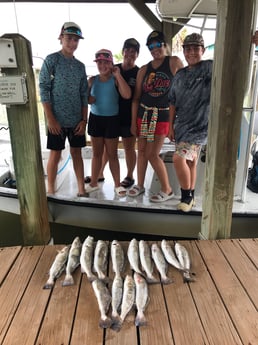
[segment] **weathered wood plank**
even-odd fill
[[[207,338],[206,338],[200,321],[188,285],[183,283],[182,274],[177,269],[170,265],[169,266],[169,273],[170,277],[173,277],[173,285],[168,285],[163,287],[165,295],[170,320],[172,329],[173,336],[176,344],[188,344],[192,343],[194,338],[196,344],[207,344]],[[193,258],[191,247],[186,245],[186,243],[181,243],[186,247],[189,252],[190,256]],[[196,270],[196,265],[195,260],[193,260],[192,271],[195,272]],[[173,249],[174,247],[174,242],[170,242]]]
[[[243,288],[237,277],[228,263],[217,244],[216,241],[200,241],[198,244],[201,254],[207,266],[207,268],[214,282],[224,304],[241,339],[244,344],[254,344],[258,343],[258,326],[257,311],[246,292]],[[215,306],[214,302],[210,305],[214,308]],[[215,333],[215,328],[213,328],[213,333]],[[245,322],[242,321],[244,317]],[[218,323],[216,323],[217,328]]]
[[[196,243],[192,243],[191,257],[194,259],[194,269],[199,273],[196,277],[196,283],[190,284],[190,288],[199,316],[200,320],[204,328],[205,333],[208,339],[208,343],[211,344],[231,345],[242,344],[240,339],[224,304],[209,273],[209,267],[207,267],[196,246]],[[213,255],[213,260],[216,261],[217,257]],[[210,251],[208,247],[206,251]]]
[[[258,310],[258,273],[257,269],[250,260],[239,244],[239,240],[228,240],[226,241],[219,241],[217,242],[219,246],[223,252],[231,266],[241,283],[244,287],[250,298]],[[256,255],[258,258],[258,242],[256,248]]]
[[[103,344],[103,330],[98,327],[99,317],[99,312],[95,295],[90,282],[87,279],[86,275],[83,273],[78,301],[75,318],[70,345],[93,344]]]
[[[255,265],[257,269],[258,267],[258,256],[257,254],[258,250],[257,248],[258,244],[258,240],[256,239],[247,239],[241,240],[240,238],[239,243],[244,250],[246,254]]]
[[[47,269],[50,267],[54,259],[56,252],[51,245],[44,247],[36,247],[40,251],[44,250],[40,258],[33,274],[30,280],[20,304],[15,314],[7,334],[3,343],[5,345],[20,345],[22,340],[22,345],[34,345],[42,321],[44,317],[44,313],[47,306],[51,290],[43,290],[43,287],[47,279],[48,275]],[[30,256],[30,251],[25,253]],[[29,333],[24,331],[29,329]]]
[[[0,287],[1,285],[3,280],[7,274],[14,263],[22,248],[23,247],[17,246],[19,247],[5,247],[0,249],[0,263],[1,261],[0,270]]]
[[[26,247],[22,249],[20,254],[16,260],[15,265],[11,269],[8,275],[2,284],[1,288],[0,301],[1,308],[0,319],[0,343],[2,344],[4,338],[12,321],[21,300],[29,282],[42,252],[43,248],[41,247]]]
[[[38,345],[57,344],[68,345],[71,334],[71,331],[74,320],[80,285],[79,283],[80,277],[80,270],[76,270],[73,275],[75,280],[75,285],[66,287],[62,287],[62,282],[64,278],[65,273],[62,274],[55,284],[51,294],[44,318],[36,343]]]

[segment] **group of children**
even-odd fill
[[[165,165],[160,156],[160,151],[166,137],[175,142],[176,149],[172,158],[181,189],[181,200],[177,209],[188,213],[194,205],[194,191],[196,179],[196,167],[201,146],[206,144],[207,139],[212,69],[212,60],[201,60],[205,50],[202,35],[195,33],[186,36],[183,43],[183,52],[188,65],[184,67],[182,62],[177,56],[169,56],[166,41],[163,33],[155,30],[148,35],[146,44],[153,58],[150,62],[139,69],[135,64],[140,48],[139,42],[133,38],[127,39],[122,47],[123,60],[122,64],[114,65],[112,51],[105,49],[100,50],[94,55],[99,74],[87,79],[84,65],[73,56],[78,46],[79,40],[83,38],[80,27],[72,22],[67,22],[62,27],[59,39],[62,46],[61,51],[47,56],[42,67],[40,75],[40,89],[41,99],[47,120],[48,132],[47,148],[51,150],[47,167],[48,181],[48,194],[54,194],[57,167],[66,138],[68,138],[73,165],[78,185],[78,196],[85,196],[99,189],[99,182],[104,180],[103,170],[108,161],[114,184],[114,192],[119,197],[129,196],[135,197],[145,192],[144,183],[148,161],[156,173],[160,182],[160,191],[150,197],[150,201],[158,203],[169,200],[174,196]],[[85,178],[81,150],[86,144],[85,132],[87,123],[92,145],[92,158],[91,175]],[[127,177],[120,183],[120,170],[117,150],[119,137],[122,137],[127,167]],[[132,173],[137,166],[137,184],[134,180]],[[137,156],[135,150],[136,138],[138,147]],[[90,111],[88,117],[88,104],[90,104]],[[254,44],[258,39],[256,34]]]

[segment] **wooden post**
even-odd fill
[[[255,0],[219,0],[218,7],[217,26],[213,72],[209,129],[206,161],[205,182],[205,187],[203,201],[203,209],[201,231],[200,237],[208,239],[225,238],[229,238],[231,231],[233,198],[237,159],[237,152],[239,143],[243,101],[246,89],[249,65],[249,61],[252,48],[251,38],[253,33],[252,29],[254,26]]]
[[[38,114],[37,110],[35,82],[32,66],[32,55],[30,42],[25,38],[18,34],[5,34],[2,38],[8,38],[13,40],[16,56],[17,64],[17,68],[5,68],[1,70],[7,76],[20,76],[26,72],[26,82],[28,97],[28,102],[23,105],[13,105],[7,106],[7,113],[9,126],[14,166],[16,178],[18,195],[20,205],[21,223],[24,245],[28,245],[47,244],[50,239],[50,229],[48,219],[48,210],[45,186],[40,140]]]

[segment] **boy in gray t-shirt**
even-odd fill
[[[178,71],[174,78],[169,95],[170,104],[172,109],[172,126],[170,139],[175,140],[176,150],[173,157],[173,161],[176,172],[181,188],[181,201],[177,207],[180,211],[188,212],[192,209],[194,201],[194,191],[196,180],[196,167],[201,146],[206,144],[208,129],[208,121],[210,98],[212,71],[212,60],[201,61],[205,50],[203,38],[200,34],[194,33],[185,37],[183,45],[183,50],[188,66]]]

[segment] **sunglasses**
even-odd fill
[[[112,58],[109,53],[108,53],[102,52],[104,53],[96,53],[95,55],[95,59],[102,58],[111,59],[112,61]]]
[[[148,49],[151,51],[156,48],[161,48],[164,44],[164,42],[154,42],[156,43],[152,43],[148,45]]]
[[[68,33],[75,34],[81,36],[82,36],[82,32],[76,28],[74,27],[70,27],[65,29],[64,28],[63,33]]]

